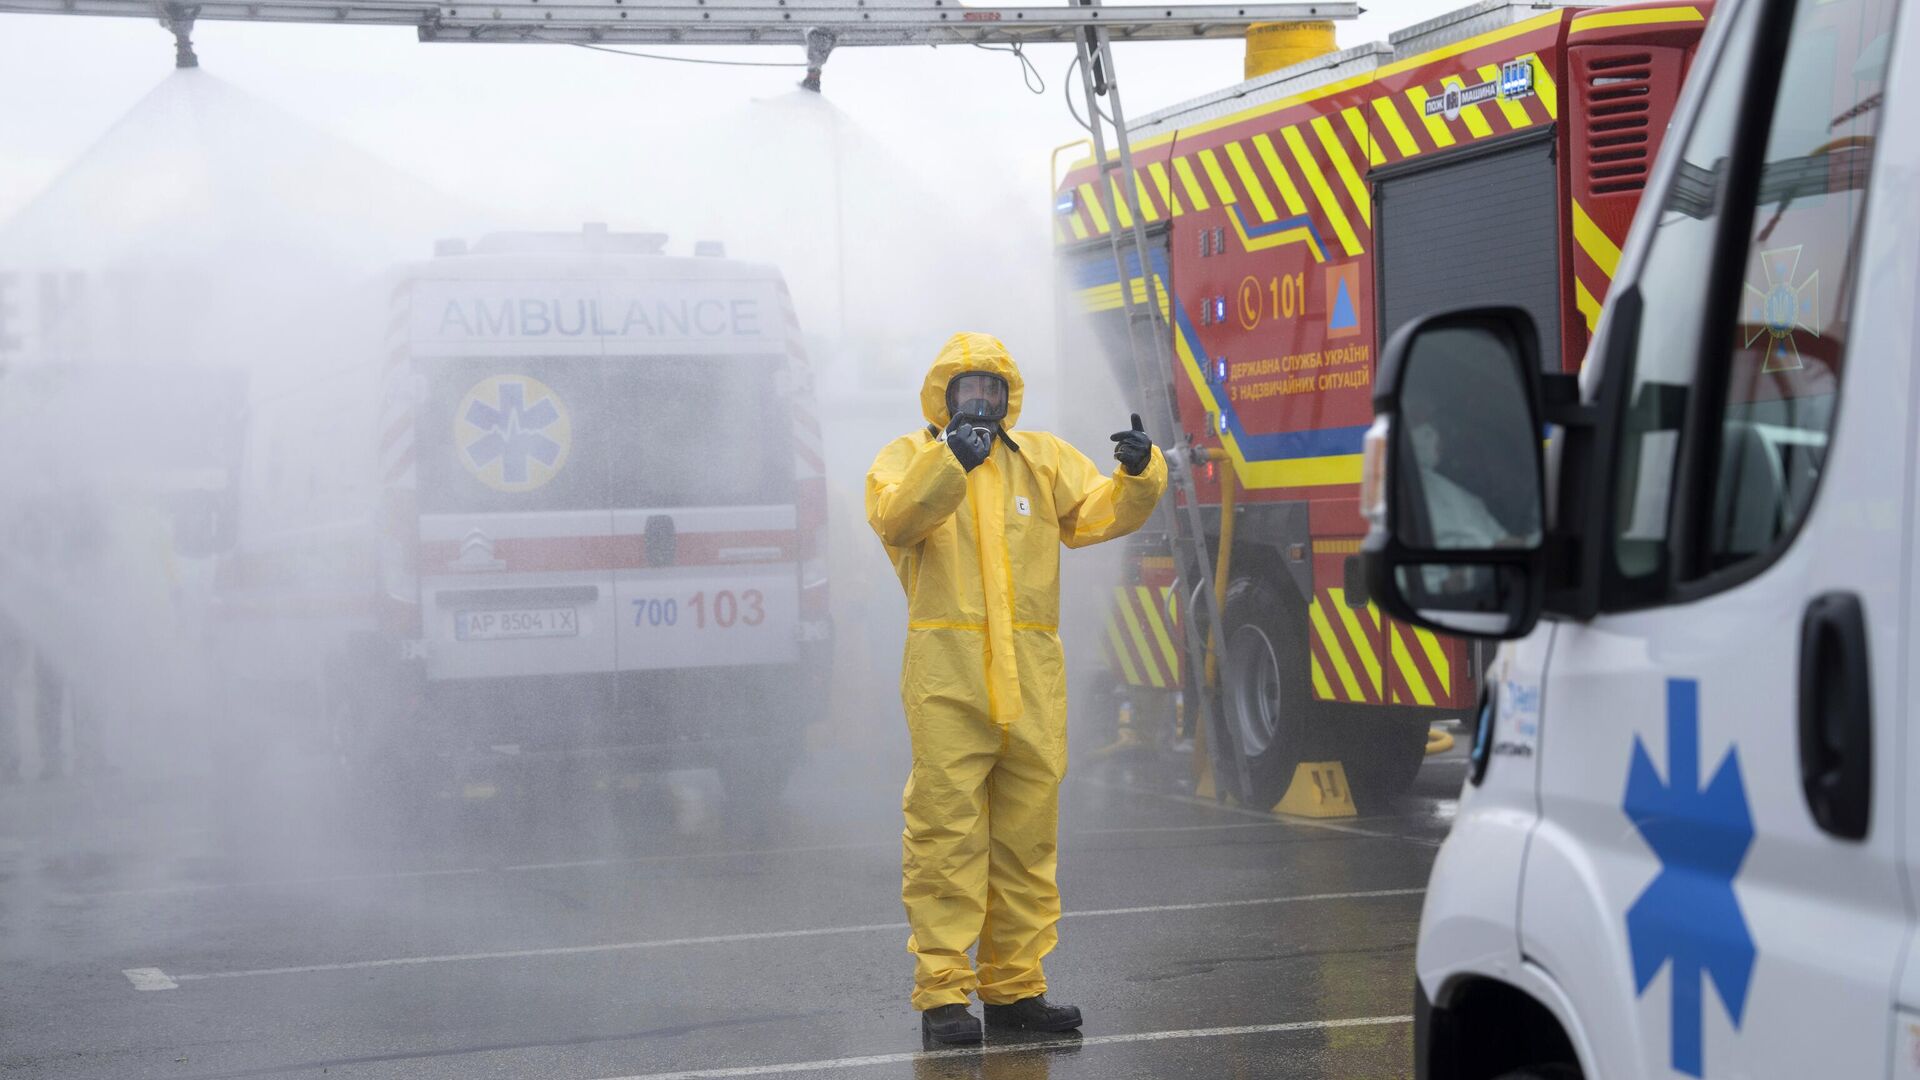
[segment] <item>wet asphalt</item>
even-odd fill
[[[991,1038],[984,1048],[925,1052],[907,998],[911,976],[898,890],[900,759],[828,748],[812,752],[774,808],[750,813],[725,800],[710,772],[631,778],[605,789],[504,791],[439,821],[369,831],[336,826],[318,779],[293,768],[238,794],[201,782],[98,775],[0,787],[0,1076],[40,1078],[637,1078],[787,1075],[868,1078],[1409,1077],[1413,948],[1427,874],[1466,767],[1459,750],[1431,757],[1408,797],[1339,821],[1286,820],[1185,795],[1169,770],[1076,761],[1064,795],[1061,878],[1066,914],[1048,972],[1054,1000],[1080,1004],[1088,1017],[1080,1037]]]

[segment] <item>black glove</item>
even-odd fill
[[[1116,444],[1114,451],[1115,457],[1130,475],[1140,475],[1146,468],[1151,459],[1152,442],[1145,432],[1141,419],[1138,414],[1131,414],[1132,428],[1128,430],[1114,433],[1111,437]]]
[[[993,428],[976,425],[961,417],[955,417],[946,428],[946,444],[965,470],[969,473],[988,457],[992,450]]]

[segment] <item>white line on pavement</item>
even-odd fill
[[[777,848],[668,853],[627,857],[426,870],[408,870],[219,882],[188,883],[127,889],[77,892],[69,895],[90,899],[95,898],[204,892],[209,891],[451,877],[634,865],[671,861],[807,854],[897,847],[900,841],[896,840]]]
[[[131,969],[126,974],[140,989],[170,989],[181,982],[273,975],[301,974],[488,960],[563,956],[663,948],[844,935],[881,931],[899,931],[909,929],[905,922],[755,932],[545,948],[403,957],[217,972],[165,974],[159,968]],[[1400,897],[1424,894],[1424,888],[1402,888],[1085,910],[1064,912],[1062,918],[1088,918],[1360,899]],[[136,971],[173,984],[144,986],[135,977]]]
[[[832,852],[893,849],[899,846],[898,838],[881,841],[774,848],[665,853],[651,855],[459,868],[403,870],[230,881],[193,882],[123,889],[77,891],[67,895],[86,899],[191,894],[219,891],[362,883],[374,881],[469,877],[489,875],[641,865],[676,861],[819,854]],[[1292,820],[1259,815],[1262,821],[1173,826],[1145,826],[1074,830],[1066,836],[1201,831],[1298,824]]]
[[[972,1058],[1019,1053],[1031,1053],[1110,1045],[1409,1024],[1413,1017],[1404,1015],[1352,1018],[1092,1036],[1025,1043],[989,1044],[979,1047],[887,1054],[752,1066],[710,1068],[631,1075],[607,1080],[722,1080],[730,1078],[827,1071],[951,1058]]]

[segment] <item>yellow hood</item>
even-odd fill
[[[966,372],[983,371],[998,375],[1006,380],[1008,388],[1008,408],[1001,427],[1009,429],[1015,425],[1021,411],[1024,383],[1017,367],[1004,346],[996,337],[980,332],[963,331],[955,334],[944,344],[924,381],[921,396],[924,417],[938,428],[945,428],[951,419],[946,400],[946,388],[953,378]]]

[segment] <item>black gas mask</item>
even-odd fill
[[[946,391],[946,403],[951,416],[977,426],[998,427],[1007,414],[1009,394],[1007,380],[991,372],[973,371],[959,374],[949,381]]]

